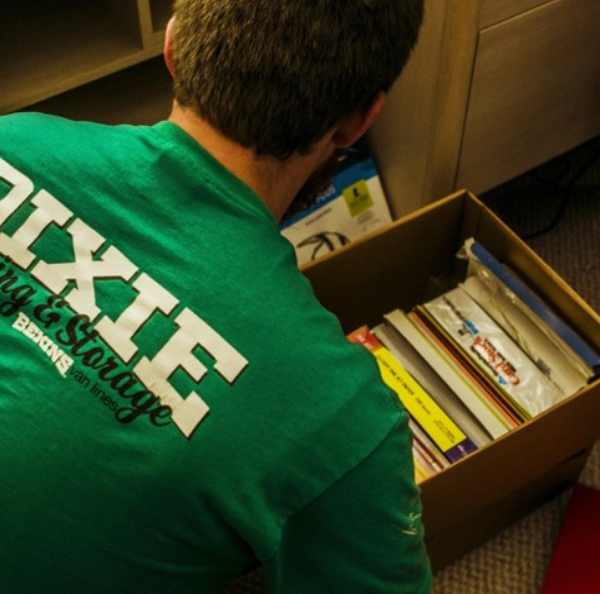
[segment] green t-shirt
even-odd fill
[[[0,118],[0,576],[3,591],[18,594],[85,592],[89,594],[211,594],[258,563],[264,564],[270,592],[285,594],[348,594],[429,593],[431,578],[422,536],[419,495],[414,483],[407,415],[380,380],[373,358],[359,346],[348,344],[336,319],[318,304],[306,279],[297,271],[293,251],[262,201],[174,124],[165,121],[151,127],[97,125],[32,114],[17,114]]]

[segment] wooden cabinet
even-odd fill
[[[389,96],[386,111],[370,136],[388,193],[396,217],[462,186],[481,193],[566,151],[600,133],[600,1],[592,0],[428,0],[425,27],[409,68]]]
[[[480,35],[457,179],[457,186],[468,185],[478,191],[484,190],[539,164],[552,156],[566,151],[600,130],[600,2],[593,0],[559,0],[544,5],[523,15],[484,30]]]
[[[531,9],[542,5],[549,0],[483,0],[481,4],[481,9],[479,19],[479,27],[482,29],[508,19],[517,15],[522,14]]]
[[[171,0],[97,0],[93,2],[82,2],[75,0],[39,0],[38,2],[10,3],[2,9],[3,32],[0,36],[0,54],[4,57],[0,62],[0,114],[25,108],[146,61],[161,53],[164,30],[171,8]],[[115,98],[123,97],[119,111],[130,113],[129,119],[141,119],[136,115],[139,96],[140,73],[135,71],[131,80],[126,76],[112,80]],[[82,94],[87,99],[82,111],[92,113],[105,111],[104,106],[106,84],[99,84],[97,94],[88,91]],[[76,102],[68,93],[54,101],[40,106],[68,112],[74,109],[61,105],[74,106]],[[147,83],[143,90],[147,93],[154,93]],[[156,93],[160,94],[165,85],[159,84]]]
[[[403,76],[390,93],[385,111],[369,137],[396,217],[464,186],[480,194],[600,133],[600,2],[596,0],[426,0],[426,17],[420,41]],[[172,0],[99,0],[91,3],[72,0],[41,0],[35,3],[11,3],[3,9],[0,51],[5,58],[0,63],[0,114],[26,107],[79,119],[90,119],[110,123],[150,123],[166,117],[170,108],[171,84],[160,57],[165,27],[171,12]]]
[[[172,88],[171,79],[161,56],[159,56],[59,95],[30,106],[29,109],[58,115],[72,119],[114,124],[128,123],[133,124],[148,124],[157,122],[168,117],[171,105]]]

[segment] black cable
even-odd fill
[[[531,171],[526,175],[534,180],[541,185],[545,185],[554,187],[558,185],[562,185],[570,172],[572,165],[568,159],[559,159],[557,164],[556,171],[553,176],[545,176],[540,173],[540,169],[544,169],[544,165]]]
[[[587,159],[563,188],[558,187],[552,184],[556,189],[564,189],[564,195],[558,206],[558,208],[555,214],[547,225],[540,229],[525,235],[523,235],[523,239],[527,241],[537,238],[553,230],[559,224],[563,217],[568,206],[569,200],[576,184],[591,168],[600,158],[600,143],[595,143],[599,146],[592,154],[590,159]]]

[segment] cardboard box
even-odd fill
[[[455,254],[466,239],[473,236],[518,273],[569,323],[596,348],[600,350],[600,317],[538,256],[472,194],[462,191],[403,218],[381,231],[373,234],[304,269],[323,305],[338,316],[346,333],[366,323],[372,325],[381,321],[383,315],[397,307],[408,309],[444,290],[443,282],[457,273]],[[421,485],[428,546],[434,567],[438,569],[489,538],[505,527],[574,483],[585,463],[591,448],[600,435],[600,380],[565,400],[521,427],[427,480]]]
[[[350,163],[334,175],[328,188],[314,199],[314,203],[309,207],[296,213],[283,221],[281,231],[294,247],[299,265],[304,265],[316,260],[356,240],[371,231],[379,229],[392,221],[388,205],[374,161],[370,157],[363,160]]]

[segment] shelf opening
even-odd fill
[[[172,84],[162,56],[136,65],[31,106],[31,110],[65,117],[70,119],[92,121],[109,124],[152,124],[167,118],[170,110],[172,97]]]
[[[11,59],[0,60],[0,78],[3,87],[0,96],[0,113],[12,111],[59,93],[116,70],[119,62],[125,62],[141,50],[141,37],[139,29],[129,17],[135,5],[135,0],[99,0],[92,2],[82,2],[78,0],[39,0],[34,3],[9,3],[3,10],[3,31],[0,37],[0,54]]]
[[[151,0],[150,7],[151,5],[152,27],[154,32],[162,32],[165,28],[172,14],[173,8],[173,0]]]

